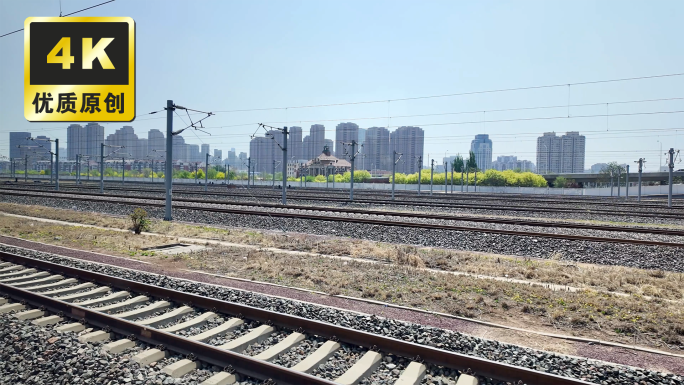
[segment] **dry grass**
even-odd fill
[[[153,220],[151,231],[173,237],[192,237],[265,247],[271,247],[289,250],[367,259],[415,267],[421,267],[473,274],[524,280],[531,282],[570,286],[597,291],[605,291],[679,301],[684,300],[684,274],[655,270],[646,270],[627,267],[586,264],[564,261],[561,253],[555,253],[551,259],[526,258],[453,250],[418,247],[344,238],[335,238],[301,234],[285,234],[274,232],[205,226]],[[127,230],[131,225],[128,218],[95,213],[87,213],[68,210],[4,203],[0,203],[0,212],[10,213]]]
[[[410,246],[376,245],[379,257],[395,263],[385,265],[333,259],[320,256],[304,257],[297,255],[256,250],[246,252],[244,248],[218,247],[190,254],[169,257],[139,250],[140,248],[169,243],[175,239],[113,231],[45,223],[6,216],[1,216],[0,233],[46,243],[136,258],[158,263],[160,258],[174,260],[174,267],[194,269],[338,294],[368,298],[510,325],[541,330],[555,329],[581,336],[633,343],[635,337],[641,345],[684,347],[684,312],[681,305],[657,298],[649,300],[638,295],[624,297],[588,290],[573,293],[553,291],[543,287],[464,276],[432,273],[415,267],[429,266],[424,256],[444,267],[453,266],[454,259],[467,266],[478,266],[467,261],[476,256],[431,249],[428,253]],[[276,236],[244,231],[238,235],[250,242],[259,239],[278,240]],[[668,272],[651,272],[650,279],[668,280]],[[339,251],[355,251],[343,247],[345,241],[336,241],[330,244]],[[644,285],[640,288],[653,294],[663,286]],[[526,260],[525,264],[543,263]],[[176,230],[182,225],[171,225]],[[288,238],[289,243],[298,242]]]

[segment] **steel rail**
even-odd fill
[[[465,371],[469,369],[481,376],[512,382],[520,381],[531,384],[547,384],[568,385],[591,384],[582,380],[569,378],[503,363],[399,340],[349,328],[277,312],[187,293],[107,275],[0,251],[0,259],[109,286],[150,295],[159,298],[168,298],[172,301],[226,314],[237,315],[263,323],[269,323],[291,330],[303,329],[306,333],[370,349],[375,346],[380,351],[410,358],[418,356],[427,362]],[[262,363],[245,355],[223,351],[210,345],[195,342],[189,343],[185,338],[128,322],[106,314],[2,284],[0,289],[17,299],[24,299],[38,306],[45,306],[102,327],[109,326],[114,330],[124,335],[134,334],[142,340],[160,341],[171,349],[195,354],[201,360],[212,363],[218,359],[225,360],[237,370],[256,378],[269,377],[285,383],[301,384],[305,383],[320,384],[334,384],[312,376],[300,374],[296,377],[293,371],[275,365]],[[287,382],[293,379],[300,382]]]
[[[611,198],[587,198],[583,199],[569,198],[556,199],[543,196],[534,199],[516,194],[506,194],[506,196],[485,196],[478,193],[461,194],[425,195],[418,196],[414,193],[399,192],[394,193],[402,198],[419,199],[425,201],[440,201],[435,203],[439,204],[458,203],[452,201],[501,201],[514,200],[518,202],[546,203],[562,205],[580,204],[597,206],[608,204],[620,209],[633,208],[667,208],[663,205],[642,203],[619,202]],[[316,195],[316,191],[334,196],[329,198],[347,200],[349,199],[333,197],[337,195],[341,196],[345,193],[338,191],[331,191],[327,189],[311,188],[304,190],[294,190],[290,192],[293,199],[302,199],[306,196],[311,195],[311,200],[325,200]],[[215,192],[204,192],[192,191],[192,187],[178,184],[176,191],[187,194],[210,195],[226,195],[225,193]],[[383,192],[370,190],[361,190],[359,194],[362,200],[365,194],[367,200],[374,196],[386,197],[390,195]],[[113,186],[108,190],[132,191],[163,192],[163,189],[125,188]],[[276,197],[269,192],[274,191],[270,188],[263,188],[263,195],[256,195],[262,197]],[[92,186],[65,186],[66,188],[96,189]],[[684,209],[684,206],[676,205],[675,208]],[[249,196],[238,192],[233,192],[238,195]],[[186,190],[181,187],[191,187]],[[557,209],[564,209],[562,206]]]
[[[189,206],[174,204],[172,208],[229,214],[301,219],[337,222],[355,223],[397,227],[477,232],[517,236],[525,236],[566,240],[589,241],[607,243],[630,244],[684,248],[684,243],[677,243],[643,240],[599,237],[563,234],[546,233],[472,227],[435,224],[429,224],[372,219],[341,217],[265,211],[242,210],[222,208]],[[133,202],[77,197],[53,197],[47,198],[78,201],[99,202],[106,202],[131,206],[164,207],[164,204],[148,202]],[[128,197],[125,199],[136,199],[145,200],[145,198]],[[39,197],[46,197],[42,195],[31,195]],[[109,195],[101,198],[111,198]],[[0,194],[7,193],[0,190]]]
[[[201,200],[175,197],[174,201],[178,202],[208,204],[216,204],[230,206],[261,207],[267,208],[288,209],[310,211],[325,211],[329,212],[396,217],[407,217],[411,218],[445,220],[517,225],[536,227],[549,227],[577,229],[597,230],[615,232],[646,233],[651,234],[684,236],[684,230],[677,230],[619,226],[608,226],[588,224],[583,224],[515,219],[489,218],[484,217],[405,212],[343,208],[321,206],[287,205],[272,203],[241,202],[222,200]],[[121,194],[105,194],[85,192],[63,191],[57,194],[121,198],[126,199],[139,199],[159,201],[164,201],[163,197],[144,197]],[[24,191],[37,193],[33,190],[20,190]],[[48,194],[54,195],[56,192],[49,191]],[[181,194],[184,192],[176,192]]]

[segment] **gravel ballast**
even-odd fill
[[[556,239],[550,238],[485,233],[474,231],[463,231],[407,228],[356,223],[323,221],[292,218],[278,218],[250,215],[216,213],[182,209],[173,209],[174,220],[212,225],[269,230],[283,230],[302,233],[348,237],[391,243],[404,243],[422,246],[439,247],[461,250],[539,258],[560,257],[570,261],[608,265],[619,265],[637,268],[684,272],[684,248]],[[0,195],[0,201],[22,204],[35,205],[119,215],[128,215],[132,210],[132,206],[107,202],[81,202],[49,198]],[[164,209],[159,207],[146,208],[151,217],[164,218]]]
[[[279,312],[317,320],[404,340],[411,340],[417,343],[506,363],[576,378],[582,378],[595,383],[604,384],[623,384],[630,383],[684,385],[684,379],[680,376],[641,369],[609,364],[594,360],[572,357],[530,349],[469,336],[461,333],[341,310],[217,286],[183,280],[154,274],[87,262],[40,252],[1,245],[0,250],[74,267],[168,288]]]

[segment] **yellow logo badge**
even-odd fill
[[[25,117],[28,121],[43,122],[67,121],[72,122],[127,122],[135,119],[135,24],[132,18],[126,17],[29,17],[24,22],[24,105]]]

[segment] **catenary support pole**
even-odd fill
[[[450,186],[451,192],[453,195],[454,185],[453,181],[454,175],[454,165],[452,162],[451,167],[451,177]]]
[[[104,170],[104,163],[103,156],[105,143],[101,143],[100,150],[100,193],[103,194],[103,190],[104,190],[103,186]]]
[[[475,169],[474,174],[474,192],[477,192],[477,169]]]
[[[668,171],[669,175],[668,186],[668,208],[672,208],[673,181],[674,161],[674,155],[675,153],[674,148],[670,148],[668,152],[669,157],[668,164]]]
[[[356,147],[356,143],[357,144],[355,140],[352,140],[351,147],[351,169],[350,190],[350,201],[353,201],[354,177],[355,167]]]
[[[248,166],[247,185],[249,188],[251,176],[251,157],[248,157]]]
[[[122,157],[122,185],[125,184],[125,157]]]
[[[173,176],[172,149],[173,127],[173,116],[174,106],[172,100],[167,100],[167,104],[166,108],[167,116],[166,143],[166,152],[165,175],[166,201],[165,202],[165,214],[164,221],[172,221],[172,182]]]
[[[612,198],[613,194],[613,172],[611,169],[610,176],[610,195]]]
[[[397,162],[396,158],[397,152],[393,150],[393,155],[392,174],[392,188],[391,199],[394,200],[395,198],[395,187],[396,167],[396,162]]]
[[[208,190],[208,171],[209,159],[209,155],[207,152],[205,158],[206,158],[205,163],[205,184],[204,189],[206,193]]]
[[[628,198],[629,198],[629,165],[626,165],[625,185],[625,197]]]
[[[433,184],[434,166],[434,159],[432,159],[431,162],[431,170],[430,187],[430,196],[434,195],[433,194]]]
[[[640,158],[638,162],[638,202],[641,202],[641,195],[642,181],[642,177],[643,165],[644,159]]]
[[[421,188],[422,170],[422,165],[423,167],[422,160],[422,156],[419,156],[418,161],[418,194],[419,196],[421,192]]]
[[[622,168],[620,167],[618,168],[617,181],[617,194],[618,198],[621,197],[621,180]]]
[[[281,202],[284,206],[287,204],[286,194],[287,180],[287,170],[288,148],[288,137],[289,133],[288,131],[288,127],[285,126],[283,130],[283,138],[284,138],[282,146],[283,157],[282,162],[282,189]]]
[[[24,169],[25,183],[27,182],[28,160],[28,154],[26,154],[25,157],[25,167]]]
[[[56,191],[59,191],[59,166],[60,168],[59,161],[59,139],[55,139],[55,154],[56,152],[55,159],[55,179]]]
[[[444,193],[446,194],[448,192],[447,188],[448,174],[448,162],[444,162],[445,174],[445,179],[444,183],[445,187]]]

